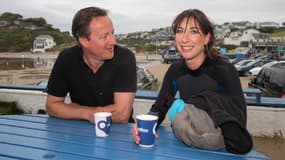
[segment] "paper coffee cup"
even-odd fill
[[[140,141],[139,146],[146,147],[151,147],[154,145],[155,139],[155,129],[157,125],[157,121],[158,117],[153,115],[141,114],[143,115],[140,115],[136,116],[136,121],[138,130],[139,138],[140,136]]]
[[[100,137],[104,137],[108,136],[110,130],[111,122],[111,115],[113,115],[109,112],[96,112],[98,113],[94,113],[95,125],[95,130],[96,136]]]

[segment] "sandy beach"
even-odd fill
[[[42,60],[38,62],[43,62],[43,60],[57,59],[56,58],[58,54],[59,53],[52,52],[48,52],[40,54],[33,54],[29,52],[19,52],[11,53],[7,52],[4,52],[0,53],[0,60],[1,58],[0,64],[3,65],[2,63],[6,64],[7,66],[12,65],[9,61],[3,60],[4,58],[15,59],[21,59],[22,63],[20,69],[13,69],[5,70],[5,67],[4,69],[0,69],[0,83],[3,84],[33,84],[43,80],[48,79],[53,63],[49,61],[45,61],[44,60],[45,64],[41,64],[34,63],[38,61],[36,60]],[[34,59],[34,62],[33,67],[25,65],[27,61],[31,61],[31,63]]]
[[[0,70],[0,77],[1,75],[0,81],[2,84],[6,82],[5,81],[9,84],[28,84],[35,83],[39,81],[43,80],[49,77],[49,76],[52,66],[41,66],[43,67],[31,68],[26,68],[19,70],[10,70],[6,71],[4,70]],[[162,81],[165,73],[170,65],[171,64],[163,64],[160,62],[161,56],[159,55],[149,55],[147,60],[147,58],[143,53],[140,53],[136,54],[136,59],[138,63],[138,66],[141,66],[145,68],[151,72],[156,77],[158,81]],[[33,54],[30,52],[17,52],[13,53],[7,52],[3,52],[1,53],[0,54],[0,58],[17,58],[28,59],[26,58],[35,59],[39,58],[42,59],[54,59],[58,56],[58,52],[49,52],[37,54]],[[250,77],[241,77],[241,81],[243,88],[246,88],[249,81],[250,81]]]

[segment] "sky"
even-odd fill
[[[0,14],[7,12],[16,13],[21,15],[25,18],[37,18],[41,17],[46,19],[47,23],[52,25],[54,28],[58,28],[62,31],[70,31],[72,19],[74,15],[79,9],[91,6],[103,7],[109,11],[109,15],[112,19],[115,30],[115,34],[119,34],[130,33],[138,31],[150,31],[154,28],[158,28],[170,26],[176,15],[186,9],[195,8],[203,11],[213,23],[220,24],[227,22],[247,21],[254,22],[275,22],[280,24],[285,22],[285,0],[204,0],[0,0]]]

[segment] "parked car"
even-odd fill
[[[249,70],[257,66],[260,66],[268,62],[269,62],[269,60],[255,59],[249,59],[245,61],[243,61],[245,62],[239,65],[239,63],[238,63],[235,65],[238,72],[240,76],[243,76],[247,74]],[[242,60],[241,62],[243,62]]]
[[[237,70],[243,66],[244,66],[253,61],[255,60],[252,59],[246,59],[242,60],[235,64],[234,65]]]
[[[268,67],[283,66],[285,67],[285,61],[271,61],[267,63],[265,63],[265,64],[261,66],[255,67],[249,70],[249,74],[254,77],[259,73],[262,68]]]
[[[176,61],[180,61],[182,58],[183,60],[183,58],[179,52],[177,52],[175,48],[170,48],[167,53],[162,55],[162,59],[161,62],[164,63],[171,63]]]
[[[262,95],[264,96],[275,97],[285,98],[285,67],[282,67],[279,66],[275,67],[268,67],[262,68],[262,69],[258,75],[249,82],[248,86],[251,88],[258,88],[262,91]]]
[[[150,89],[151,87],[157,80],[149,71],[144,68],[140,67],[137,67],[137,88],[140,89]]]
[[[234,64],[234,65],[243,60],[245,59],[235,58],[234,59],[230,59],[230,63]]]

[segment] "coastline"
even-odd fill
[[[59,53],[58,51],[51,51],[53,52],[49,51],[51,52],[40,53],[36,53],[36,54],[29,52],[0,52],[0,58],[24,58],[22,57],[27,58],[31,58],[40,57],[38,56],[45,58],[45,57],[48,58],[56,58]]]

